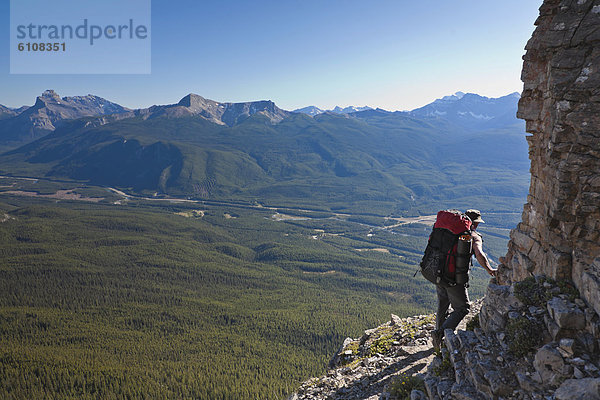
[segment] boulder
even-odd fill
[[[534,367],[541,377],[544,384],[555,386],[563,379],[571,376],[573,372],[573,367],[565,363],[564,359],[551,343],[540,348],[535,355],[534,363]]]
[[[583,379],[566,379],[555,392],[555,400],[600,400],[600,378],[585,378]]]
[[[480,322],[482,329],[486,332],[495,332],[503,330],[506,324],[506,316],[509,312],[520,309],[524,307],[523,303],[516,298],[513,291],[512,286],[489,283],[486,295],[480,314]]]
[[[548,312],[560,328],[572,330],[580,330],[585,328],[586,324],[586,319],[583,311],[573,303],[558,297],[553,297],[547,304]]]

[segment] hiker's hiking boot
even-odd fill
[[[435,351],[439,351],[441,347],[443,336],[443,335],[442,331],[438,330],[433,330],[432,333],[433,350]]]

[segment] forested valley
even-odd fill
[[[224,399],[284,398],[301,381],[323,372],[328,360],[346,337],[358,337],[363,330],[389,320],[391,313],[404,316],[433,312],[434,288],[415,272],[432,226],[424,223],[397,224],[381,215],[344,216],[335,213],[264,209],[226,205],[135,200],[88,202],[0,194],[0,294],[0,397],[4,399],[41,398],[179,398]],[[490,213],[485,231],[486,248],[495,260],[505,248],[510,223],[519,216],[508,213]],[[486,277],[480,267],[474,270],[471,295],[480,297]]]

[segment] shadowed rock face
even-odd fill
[[[540,16],[536,22],[537,27],[526,47],[522,77],[524,87],[517,115],[526,121],[526,130],[533,135],[528,137],[531,166],[531,185],[527,203],[524,207],[522,222],[512,231],[507,254],[500,269],[500,282],[519,281],[533,274],[543,274],[560,279],[572,279],[586,300],[600,313],[600,248],[600,6],[592,0],[546,0],[540,9]]]

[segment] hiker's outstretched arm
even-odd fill
[[[482,249],[482,241],[481,237],[477,235],[473,235],[473,244],[475,256],[480,265],[485,268],[488,273],[492,276],[495,276],[496,270],[492,268],[485,254]]]

